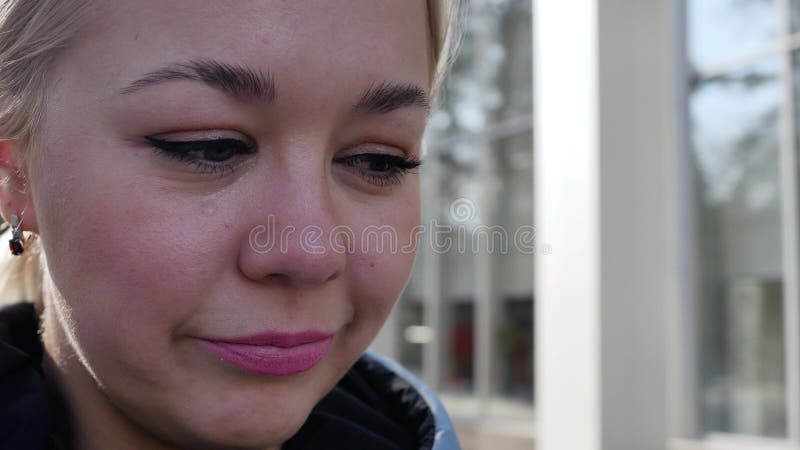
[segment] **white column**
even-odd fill
[[[676,256],[675,177],[672,170],[677,152],[677,116],[673,4],[668,0],[629,1],[623,0],[534,0],[535,196],[537,240],[553,249],[550,254],[537,254],[535,278],[536,282],[537,450],[635,450],[662,449],[667,446],[669,379],[667,373],[668,306],[679,296]]]
[[[536,399],[538,425],[536,450],[592,450],[601,448],[600,336],[599,231],[599,153],[597,13],[597,0],[534,0],[533,20],[534,40],[534,184],[537,238],[553,248],[549,255],[538,253],[535,266]]]

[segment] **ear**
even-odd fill
[[[11,214],[16,214],[21,218],[21,230],[39,233],[38,224],[32,199],[28,176],[25,172],[25,168],[20,167],[18,156],[19,152],[18,141],[10,139],[2,139],[0,143],[0,213],[5,221],[9,223]]]

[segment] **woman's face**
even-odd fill
[[[268,447],[277,445],[297,431],[311,410],[363,352],[381,327],[408,279],[414,256],[414,227],[419,224],[419,181],[416,169],[403,173],[403,161],[418,159],[427,115],[425,95],[429,87],[427,8],[424,1],[390,0],[245,1],[118,0],[98,2],[88,25],[56,61],[50,80],[41,149],[30,171],[34,214],[53,284],[50,309],[64,330],[58,344],[79,356],[59,361],[73,395],[90,405],[76,406],[79,418],[101,417],[106,425],[128,421],[160,439],[188,446]],[[303,347],[276,348],[297,343],[243,339],[270,332],[295,333],[311,330],[334,334],[332,340]],[[216,141],[189,147],[190,141]]]

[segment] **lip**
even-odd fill
[[[306,371],[311,369],[326,356],[329,351],[335,334],[313,331],[305,331],[297,333],[281,333],[269,332],[251,336],[219,339],[198,339],[202,344],[217,356],[228,363],[247,371],[259,374],[281,376],[294,374]]]

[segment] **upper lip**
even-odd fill
[[[269,331],[247,336],[234,337],[230,338],[208,338],[205,340],[220,343],[247,345],[283,347],[288,348],[319,341],[332,337],[334,333],[311,330],[306,331],[294,332],[279,332]]]

